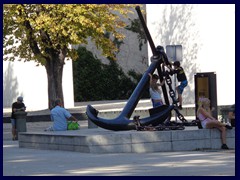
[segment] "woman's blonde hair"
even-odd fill
[[[198,103],[198,107],[202,107],[204,105],[210,105],[210,100],[207,98],[203,97],[199,97]]]

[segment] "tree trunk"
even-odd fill
[[[47,62],[45,66],[46,67],[48,82],[48,108],[51,109],[55,106],[54,103],[57,98],[60,98],[62,101],[64,107],[64,101],[62,85],[62,78],[64,62],[64,57],[62,57],[62,58],[58,56],[59,57],[52,57],[51,59],[47,60]]]

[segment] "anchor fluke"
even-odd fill
[[[98,112],[98,111],[90,105],[88,105],[86,111],[88,118],[95,124],[100,127],[105,129],[117,131],[130,130],[135,130],[135,125],[133,120],[129,120],[128,118],[121,115],[120,115],[114,119],[106,119],[98,117],[97,118]],[[155,126],[156,125],[163,123],[169,116],[174,107],[175,106],[165,106],[164,110],[160,112],[154,114],[149,117],[144,118],[139,120],[141,125],[145,125],[143,126],[150,125],[150,124]]]
[[[88,105],[86,111],[86,113],[88,117],[92,122],[98,126],[103,128],[105,129],[117,131],[124,130],[130,130],[135,129],[135,127],[132,121],[127,118],[123,116],[118,116],[117,118],[113,119],[106,119],[98,117],[97,118],[98,112],[98,111],[90,105]]]

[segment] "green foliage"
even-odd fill
[[[123,42],[125,36],[119,31],[126,26],[125,20],[129,14],[134,12],[135,4],[3,4],[3,44],[4,60],[14,61],[16,59],[24,59],[24,61],[34,61],[39,65],[45,66],[49,82],[48,87],[49,107],[51,110],[51,102],[57,97],[63,99],[62,82],[62,71],[65,60],[70,58],[76,60],[79,54],[71,45],[87,44],[90,39],[102,53],[102,55],[111,59],[115,59],[118,48]],[[104,65],[94,58],[92,54],[86,53],[78,59],[80,59],[79,63],[74,64],[79,71],[79,75],[74,72],[76,82],[74,85],[75,92],[79,92],[75,97],[80,100],[117,99],[126,99],[134,88],[135,84],[131,82],[129,77],[125,76],[123,72],[115,62],[110,62],[110,65]],[[106,32],[109,33],[108,37],[105,36]]]
[[[104,56],[114,58],[115,54],[118,50],[111,39],[105,37],[103,33],[108,32],[116,39],[120,42],[124,37],[124,35],[118,31],[126,26],[124,20],[128,15],[129,13],[133,13],[133,8],[137,5],[131,4],[4,4],[3,9],[3,37],[4,55],[10,55],[4,57],[4,60],[14,60],[14,56],[26,59],[27,61],[34,60],[39,64],[45,65],[47,60],[51,60],[54,56],[69,57],[73,59],[77,58],[76,51],[69,46],[73,44],[86,44],[89,37],[95,44],[97,48],[101,50]]]
[[[141,74],[137,74],[136,72],[132,70],[128,72],[128,77],[115,61],[110,60],[108,65],[102,64],[100,60],[93,56],[91,52],[87,51],[85,47],[81,47],[77,50],[79,58],[78,61],[73,62],[73,66],[74,92],[75,102],[82,101],[105,100],[128,99],[132,93],[142,76]],[[148,91],[142,97],[148,97]]]
[[[70,46],[72,45],[87,44],[90,39],[102,53],[103,56],[115,59],[118,48],[125,36],[119,31],[126,26],[125,20],[129,14],[134,12],[135,4],[3,4],[3,59],[11,61],[18,59],[26,61],[35,61],[39,65],[45,66],[49,83],[48,86],[48,93],[49,109],[51,109],[52,101],[57,98],[63,99],[62,82],[62,72],[65,60],[70,59],[75,60],[78,58],[76,50]],[[106,38],[105,35],[106,31],[110,34],[112,38]],[[88,71],[83,66],[83,72]],[[99,82],[93,82],[97,84]]]

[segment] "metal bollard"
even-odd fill
[[[26,132],[27,130],[26,124],[26,120],[27,112],[21,111],[17,112],[15,112],[16,122],[17,137],[18,139],[18,133],[21,132]]]

